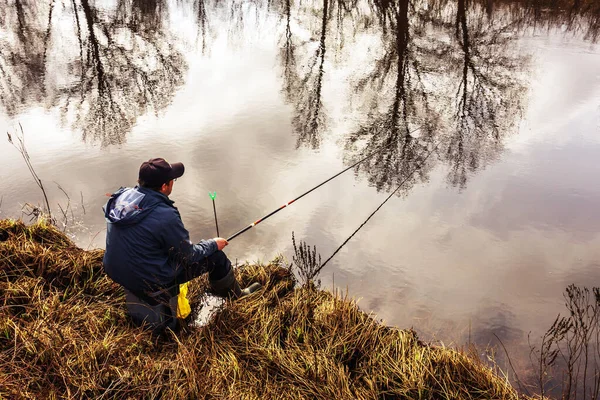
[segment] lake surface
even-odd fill
[[[107,194],[122,186],[135,186],[140,163],[155,156],[185,163],[187,173],[176,182],[172,195],[194,240],[216,236],[210,192],[215,191],[221,237],[230,235],[374,151],[371,158],[231,242],[226,251],[233,261],[268,261],[280,253],[292,261],[292,232],[327,259],[391,193],[392,197],[325,267],[320,276],[324,289],[338,288],[359,299],[359,305],[390,325],[415,329],[422,338],[457,346],[475,343],[484,352],[500,353],[500,337],[522,377],[531,373],[528,338],[535,343],[564,308],[563,291],[568,284],[600,287],[600,48],[596,43],[600,8],[590,4],[586,12],[550,7],[550,2],[484,1],[197,1],[35,1],[1,0],[0,5],[0,132],[10,131],[15,139],[22,126],[30,160],[45,186],[54,215],[64,221],[60,208],[69,205],[67,230],[81,247],[104,247],[105,223],[101,209]],[[5,139],[0,140],[0,218],[23,216],[24,203],[43,205],[43,198],[19,152]],[[509,369],[500,354],[501,368]]]

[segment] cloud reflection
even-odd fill
[[[9,115],[16,115],[25,107],[40,105],[59,109],[64,123],[81,132],[84,140],[105,146],[123,143],[138,117],[150,111],[158,112],[169,104],[177,88],[182,84],[187,65],[183,56],[173,43],[173,36],[163,27],[166,5],[162,0],[142,1],[118,1],[115,10],[100,10],[89,0],[72,0],[60,8],[54,7],[54,3],[7,1],[0,12],[4,30],[13,33],[17,40],[5,40],[0,43],[0,52],[3,56],[0,66],[2,94],[0,100]],[[57,64],[45,60],[52,50],[68,55]],[[79,48],[72,52],[60,47],[71,38]],[[54,23],[72,17],[72,30],[64,29],[62,24]],[[52,80],[44,79],[51,74]]]
[[[380,46],[370,46],[370,67],[359,66],[353,70],[354,93],[348,102],[358,105],[358,113],[347,117],[358,121],[358,127],[346,137],[346,162],[350,164],[375,151],[383,150],[356,170],[378,190],[389,191],[405,180],[410,171],[418,168],[419,174],[411,183],[427,181],[428,172],[437,163],[433,159],[426,165],[420,165],[434,144],[440,143],[438,161],[448,166],[447,182],[464,190],[469,176],[500,157],[506,136],[513,134],[525,108],[530,59],[517,48],[517,40],[533,26],[554,26],[570,32],[585,29],[585,37],[594,40],[597,36],[600,7],[565,1],[560,3],[535,0],[523,5],[515,1],[487,0],[426,1],[409,0],[350,2],[325,0],[294,8],[294,1],[276,1],[285,25],[280,54],[283,72],[283,86],[287,101],[294,106],[293,125],[298,144],[317,150],[328,131],[327,105],[341,99],[323,100],[327,74],[333,72],[342,47],[368,36],[379,38]],[[310,33],[310,40],[303,39],[302,26]],[[334,17],[337,23],[334,28],[330,22]],[[407,183],[404,193],[413,185]]]

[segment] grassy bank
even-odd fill
[[[414,332],[386,327],[364,313],[349,299],[307,286],[297,288],[289,271],[276,263],[264,266],[248,265],[238,270],[241,281],[259,280],[264,288],[256,295],[226,304],[203,328],[188,328],[176,335],[157,339],[140,329],[129,326],[124,310],[122,291],[101,272],[102,250],[85,251],[77,247],[63,234],[43,223],[27,226],[20,222],[0,220],[0,398],[91,398],[234,399],[316,398],[323,399],[444,399],[517,399],[517,394],[512,387],[480,362],[454,350],[429,346],[419,341]],[[192,286],[193,299],[198,299],[206,282],[201,280]]]

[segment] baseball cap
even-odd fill
[[[145,186],[156,187],[168,182],[173,179],[181,177],[184,173],[184,165],[179,162],[170,164],[163,158],[153,158],[141,164],[139,171],[139,180],[143,182]]]

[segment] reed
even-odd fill
[[[518,399],[518,394],[505,379],[478,360],[456,350],[428,345],[419,340],[415,332],[387,327],[359,309],[356,303],[345,294],[326,292],[309,283],[298,288],[292,273],[279,259],[267,265],[244,265],[236,270],[242,284],[257,280],[264,286],[258,293],[224,305],[203,327],[186,326],[180,332],[158,337],[130,325],[125,314],[123,291],[102,273],[102,250],[85,251],[77,247],[55,227],[42,221],[28,227],[20,221],[2,220],[0,226],[0,398],[59,398],[268,399],[446,399]],[[206,280],[198,279],[191,287],[192,303],[195,308],[206,286]]]

